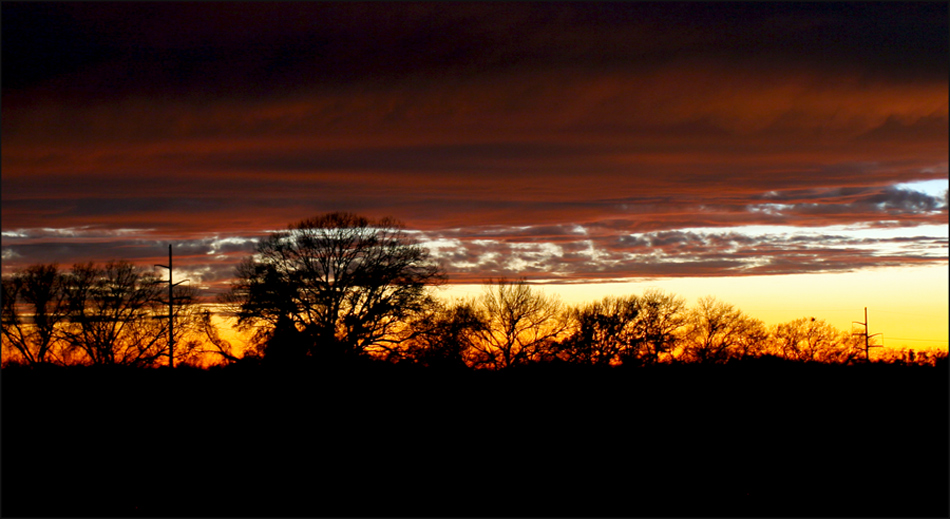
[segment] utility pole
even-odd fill
[[[174,357],[173,306],[174,302],[173,297],[173,287],[188,280],[184,280],[178,283],[173,283],[172,276],[172,245],[169,243],[169,255],[168,266],[164,265],[156,264],[157,267],[167,268],[169,272],[168,304],[169,308],[168,319],[169,323],[168,327],[169,341],[169,366],[173,368],[174,366]]]
[[[864,322],[853,321],[853,324],[860,324],[864,326],[864,333],[852,333],[852,335],[863,335],[865,338],[865,348],[866,360],[869,361],[869,349],[873,347],[882,347],[882,345],[870,345],[870,337],[884,334],[880,333],[869,335],[868,328],[867,307],[865,307],[864,310],[865,318]]]

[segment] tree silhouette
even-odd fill
[[[254,339],[269,350],[274,346],[291,356],[328,354],[336,356],[351,356],[384,351],[400,341],[392,334],[400,321],[425,307],[430,302],[425,287],[442,283],[445,277],[440,266],[430,259],[428,251],[405,233],[402,224],[390,218],[372,220],[349,213],[336,212],[301,221],[261,241],[256,248],[256,254],[244,260],[237,269],[237,280],[226,299],[233,307],[238,318],[238,325],[244,329],[257,328]]]
[[[503,279],[495,281],[489,280],[486,291],[478,301],[483,326],[478,332],[479,340],[474,342],[470,358],[473,365],[500,368],[555,358],[554,344],[568,329],[561,301],[535,291],[523,279],[514,282]]]
[[[636,300],[638,315],[638,319],[636,324],[637,334],[640,338],[641,347],[638,351],[641,355],[640,363],[655,363],[659,361],[661,354],[670,353],[676,346],[678,339],[677,335],[687,323],[686,304],[683,298],[654,289],[647,291]]]
[[[834,363],[846,363],[856,357],[860,350],[854,347],[855,341],[847,334],[833,327],[825,321],[813,317],[797,319],[786,323],[778,324],[772,327],[771,335],[773,343],[773,349],[782,356],[790,360]]]
[[[561,343],[561,353],[573,362],[598,365],[609,365],[613,363],[619,363],[622,356],[630,358],[636,357],[636,351],[639,347],[642,339],[636,329],[639,313],[638,298],[632,295],[624,297],[607,296],[601,300],[571,309],[569,313],[573,329],[572,335]]]
[[[212,315],[211,311],[204,309],[199,313],[195,322],[196,327],[199,336],[203,337],[205,345],[198,351],[203,354],[209,354],[221,360],[225,363],[230,363],[239,361],[248,353],[246,352],[242,355],[237,352],[230,342],[222,338],[219,333],[218,329],[212,321]]]
[[[641,296],[632,295],[621,297],[609,296],[599,301],[574,308],[571,313],[574,331],[570,338],[562,342],[562,354],[574,362],[597,364],[650,364],[658,362],[661,354],[668,353],[677,345],[677,334],[686,323],[685,301],[681,298],[655,290],[649,290]]]
[[[479,334],[484,328],[484,323],[479,314],[475,302],[462,300],[451,303],[434,303],[430,310],[422,313],[415,319],[407,323],[405,333],[408,334],[406,345],[405,356],[415,362],[430,367],[466,367],[465,360],[473,349],[479,339]]]
[[[77,265],[64,277],[63,288],[68,306],[69,324],[64,327],[63,336],[69,345],[84,352],[90,363],[104,365],[151,366],[157,364],[160,358],[168,354],[168,325],[163,283],[156,274],[142,270],[130,263],[123,261],[111,261],[100,267],[91,263]],[[176,357],[187,359],[198,343],[181,340],[193,331],[199,312],[194,287],[177,286],[174,292],[175,341],[178,345]]]
[[[65,363],[65,352],[60,341],[61,324],[67,319],[67,308],[64,291],[62,290],[63,276],[56,264],[40,264],[31,266],[2,279],[2,331],[4,343],[18,351],[28,364],[39,364],[51,362]]]
[[[700,298],[697,306],[689,313],[689,327],[683,353],[686,359],[700,363],[718,363],[755,354],[762,348],[767,337],[767,333],[761,321],[747,316],[730,304],[722,302],[711,296]]]

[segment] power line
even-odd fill
[[[913,312],[904,312],[878,309],[875,311],[891,314],[906,315],[918,317],[938,318],[945,317],[947,315],[935,314],[925,314]],[[812,311],[819,311],[850,312],[852,308],[834,307],[812,307]]]
[[[933,318],[946,317],[946,315],[928,314],[913,313],[907,312],[903,312],[884,310],[876,310],[879,312],[894,314],[905,315],[910,315],[920,317],[928,317]]]

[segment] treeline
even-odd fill
[[[85,365],[121,365],[139,367],[150,367],[167,363],[169,348],[168,285],[154,273],[125,261],[111,261],[102,265],[91,263],[77,264],[67,271],[60,270],[56,264],[35,264],[2,279],[2,332],[4,363],[14,361],[30,364]],[[174,286],[173,334],[176,357],[188,362],[196,360],[204,347],[201,334],[209,332],[210,312],[201,306],[194,286]]]
[[[460,366],[496,369],[535,364],[558,363],[610,366],[635,366],[677,363],[720,364],[743,359],[771,356],[793,361],[846,364],[864,361],[866,357],[864,337],[839,330],[823,320],[802,318],[770,327],[731,305],[709,296],[700,299],[695,306],[688,307],[684,298],[657,290],[649,290],[640,295],[611,296],[581,305],[565,305],[522,281],[490,281],[481,296],[470,300],[439,303],[404,327],[404,340],[397,341],[398,347],[371,346],[367,348],[374,356],[397,362],[406,361],[431,366]],[[879,361],[918,364],[933,364],[946,353],[901,351],[896,355],[876,355]]]
[[[255,252],[236,268],[236,281],[220,301],[236,319],[238,328],[252,333],[251,345],[242,352],[221,338],[192,286],[173,287],[174,355],[176,364],[198,364],[211,358],[220,363],[246,362],[295,363],[304,360],[335,362],[355,357],[439,367],[500,369],[533,364],[562,363],[611,366],[668,363],[723,363],[752,357],[773,356],[795,361],[846,364],[868,359],[863,336],[838,330],[821,319],[803,318],[769,327],[729,304],[708,296],[689,308],[683,298],[652,289],[640,295],[614,296],[582,305],[568,306],[521,280],[489,280],[481,297],[447,302],[433,296],[431,288],[448,281],[440,265],[392,219],[373,220],[346,213],[333,213],[300,222],[260,242]],[[33,265],[3,278],[2,331],[4,361],[32,364],[160,366],[169,364],[168,285],[155,274],[122,260],[104,264],[78,264],[66,272],[51,264]],[[886,351],[877,358],[886,362],[932,364],[947,357],[947,352]]]

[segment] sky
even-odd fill
[[[638,292],[654,286],[694,299],[709,293],[771,323],[813,314],[845,329],[868,309],[889,336],[913,339],[907,345],[947,345],[949,13],[945,3],[344,3],[6,2],[2,4],[2,253],[4,274],[34,263],[127,260],[147,266],[166,261],[168,244],[174,244],[175,279],[188,279],[212,294],[225,290],[237,261],[251,253],[258,238],[316,214],[342,209],[375,218],[393,216],[445,266],[454,294],[467,294],[488,278],[524,277],[573,302]]]

